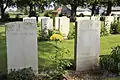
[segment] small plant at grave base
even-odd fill
[[[63,37],[62,36],[57,34],[53,34],[50,38],[50,40],[52,40],[56,42],[55,49],[56,49],[54,53],[55,53],[55,55],[51,57],[53,62],[54,64],[55,62],[55,67],[52,73],[48,74],[51,76],[51,80],[63,80],[64,76],[64,74],[68,71],[65,71],[66,66],[67,67],[69,67],[73,64],[68,60],[66,60],[63,58],[65,54],[69,55],[69,50],[66,48],[60,46],[61,42],[63,39]],[[58,45],[59,43],[59,47]]]
[[[7,80],[38,80],[37,76],[31,67],[27,68],[25,68],[17,70],[13,69],[12,71],[12,68],[10,72],[7,76]]]
[[[117,46],[112,48],[112,52],[110,53],[113,53],[107,56],[104,56],[100,58],[100,64],[101,68],[110,72],[120,75],[120,46]]]

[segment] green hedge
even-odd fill
[[[68,39],[74,39],[75,37],[75,27],[74,23],[70,23],[70,30],[68,35]]]
[[[110,33],[113,34],[120,34],[120,23],[119,22],[115,22],[111,24]]]

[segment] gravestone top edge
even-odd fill
[[[78,20],[75,22],[79,22],[77,23],[82,22],[88,21],[87,22],[89,21],[94,22],[92,21],[97,22],[101,22],[98,20]]]
[[[7,23],[4,25],[16,24],[24,24],[29,23],[27,24],[31,23],[29,24],[35,24],[37,23],[25,22],[17,21],[19,22],[13,22]]]

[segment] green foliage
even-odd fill
[[[70,22],[70,30],[68,35],[68,39],[74,39],[75,37],[75,27],[72,22],[71,24]]]
[[[8,21],[9,16],[10,18],[9,13],[5,13],[3,17],[4,22],[5,21]]]
[[[23,9],[24,15],[28,15],[29,11],[28,13],[27,7],[26,7]]]
[[[120,23],[116,22],[115,22],[111,24],[110,33],[113,34],[119,34],[120,32]]]
[[[49,40],[49,34],[47,28],[45,28],[41,30],[40,33],[40,39],[41,41],[45,41]]]
[[[101,16],[100,19],[100,21],[105,21],[105,17],[103,16]]]
[[[49,30],[49,36],[50,38],[53,34],[57,34],[62,35],[62,33],[58,30]]]
[[[59,41],[55,41],[54,45],[55,43],[54,47],[55,51],[54,52],[53,51],[54,55],[52,55],[51,54],[50,59],[53,63],[51,64],[54,64],[54,67],[49,66],[49,67],[50,68],[44,69],[43,68],[44,72],[43,74],[41,73],[43,75],[44,73],[44,77],[40,80],[64,80],[64,74],[67,73],[66,68],[66,67],[70,67],[72,64],[69,59],[64,59],[64,57],[63,59],[64,55],[70,56],[70,54],[68,53],[70,53],[69,49],[65,48],[66,47],[60,46],[63,44]],[[41,72],[43,71],[39,71]]]
[[[11,71],[8,75],[8,77],[7,75],[8,80],[37,80],[37,77],[35,73],[31,67],[27,68],[25,68],[17,70],[13,69],[15,70],[11,70]]]
[[[100,64],[101,68],[106,70],[110,72],[117,73],[115,74],[120,74],[120,46],[117,46],[112,48],[112,52],[110,53],[113,53],[107,56],[102,56],[100,59]]]
[[[39,22],[37,22],[37,36],[38,40],[40,40],[41,32],[41,23]]]
[[[29,17],[36,17],[37,15],[35,11],[31,11],[29,14]]]
[[[51,73],[53,74],[50,74],[52,78],[52,80],[62,80],[65,73],[66,73],[65,68],[68,67],[69,67],[73,64],[68,60],[64,59],[63,56],[66,55],[64,54],[69,55],[70,52],[69,49],[68,49],[64,47],[59,47],[61,43],[62,42],[59,42],[57,41],[55,46],[56,50],[54,53],[56,54],[53,56],[52,57],[53,63],[55,63],[56,64],[53,72]],[[58,47],[58,45],[59,45],[59,46]]]
[[[61,31],[55,30],[50,30],[44,29],[41,31],[42,30],[38,30],[38,39],[41,41],[45,41],[50,40],[50,37],[54,34],[58,34],[62,35],[63,34],[59,32]]]
[[[41,27],[41,22],[37,22],[37,27]]]
[[[52,14],[53,10],[47,10],[49,11],[45,11],[44,16],[53,18],[55,16]]]
[[[103,21],[101,21],[101,27],[100,36],[105,36],[109,35],[109,34],[105,26],[105,22]]]

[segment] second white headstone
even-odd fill
[[[76,70],[79,71],[85,71],[91,69],[98,64],[98,59],[100,51],[100,21],[94,20],[81,20],[83,21],[78,21],[77,24],[77,32],[76,47],[75,51],[76,53]]]

